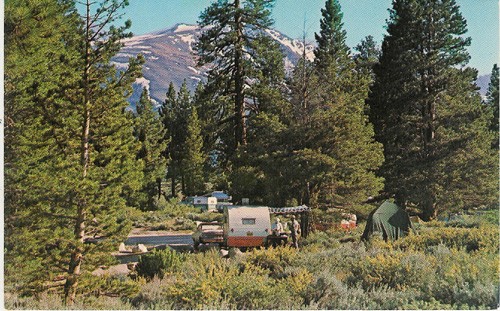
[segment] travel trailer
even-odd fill
[[[217,202],[217,198],[215,197],[195,196],[193,197],[189,197],[187,201],[197,207],[201,208],[204,211],[216,211]]]
[[[250,247],[287,245],[287,234],[272,235],[271,214],[281,215],[296,214],[301,214],[301,228],[302,236],[306,237],[308,230],[308,215],[310,208],[306,206],[276,208],[272,208],[264,206],[235,206],[229,205],[224,207],[224,223],[204,223],[198,224],[197,230],[193,235],[193,241],[196,246],[207,243],[216,243],[224,247],[235,247],[244,249]]]
[[[233,206],[226,206],[224,209],[224,215],[225,219],[224,224],[224,238],[227,247],[256,247],[265,245],[267,236],[271,234],[270,212],[268,207]]]

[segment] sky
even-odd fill
[[[494,63],[499,63],[499,0],[457,0],[462,13],[468,24],[468,34],[472,39],[472,43],[468,50],[471,56],[469,65],[478,69],[480,75],[490,74]],[[213,0],[129,0],[130,4],[125,10],[125,17],[132,20],[132,32],[136,35],[144,34],[171,27],[178,23],[195,24],[200,14]],[[391,7],[392,0],[340,0],[343,14],[344,28],[347,32],[347,45],[352,48],[368,35],[372,35],[379,44],[382,40],[385,33],[386,20],[390,17],[387,9]],[[305,28],[307,39],[310,43],[314,43],[314,33],[319,32],[321,15],[320,9],[324,7],[325,0],[276,0],[272,13],[275,23],[273,28],[292,38],[301,38]]]

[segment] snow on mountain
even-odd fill
[[[141,54],[145,57],[146,62],[143,68],[143,77],[134,86],[134,92],[129,101],[133,104],[137,102],[143,87],[147,87],[153,100],[159,103],[164,102],[170,81],[174,84],[177,91],[185,79],[190,90],[194,90],[199,81],[206,81],[206,68],[200,68],[196,66],[196,57],[194,53],[194,46],[198,37],[201,33],[198,25],[179,24],[175,26],[148,34],[128,38],[123,40],[124,46],[118,55],[112,61],[119,68],[125,68],[129,58]],[[270,29],[265,32],[279,43],[285,56],[285,63],[288,72],[292,69],[302,55],[304,46],[300,40],[294,40],[275,30]],[[306,58],[313,59],[313,45],[306,45]]]
[[[120,69],[126,68],[128,59],[140,53],[145,57],[146,62],[143,68],[143,77],[134,84],[134,93],[129,100],[133,107],[139,99],[143,87],[148,88],[152,99],[159,105],[165,99],[169,84],[172,81],[177,91],[185,79],[190,90],[194,91],[199,81],[206,81],[206,68],[200,68],[196,66],[196,57],[193,50],[197,38],[200,34],[200,27],[196,25],[179,24],[175,26],[148,34],[127,38],[122,41],[125,45],[118,55],[113,59],[113,63]],[[274,29],[269,29],[265,32],[280,44],[284,57],[284,61],[287,72],[291,71],[304,52],[304,43],[300,40],[292,39]],[[483,98],[487,91],[490,75],[479,76],[476,82],[480,88],[480,92]],[[313,61],[314,56],[313,52],[314,46],[306,43],[306,58]]]
[[[295,65],[303,54],[304,48],[304,43],[299,40],[294,40],[273,29],[269,29],[265,32],[272,38],[278,42],[281,46],[282,50],[287,57],[286,58],[292,61]],[[314,59],[314,55],[313,51],[315,46],[306,43],[306,59],[311,61]]]

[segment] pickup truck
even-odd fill
[[[195,250],[196,248],[197,250],[200,244],[212,243],[216,243],[223,247],[224,243],[224,237],[223,224],[216,222],[197,222],[197,230],[193,233],[192,237]]]

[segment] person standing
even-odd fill
[[[300,225],[298,221],[296,220],[295,215],[292,215],[291,218],[292,221],[291,226],[291,233],[292,243],[293,247],[298,248],[298,236],[300,233]]]
[[[284,230],[282,223],[281,223],[279,218],[276,218],[273,230],[273,232],[275,236],[280,236],[283,232],[283,228]]]

